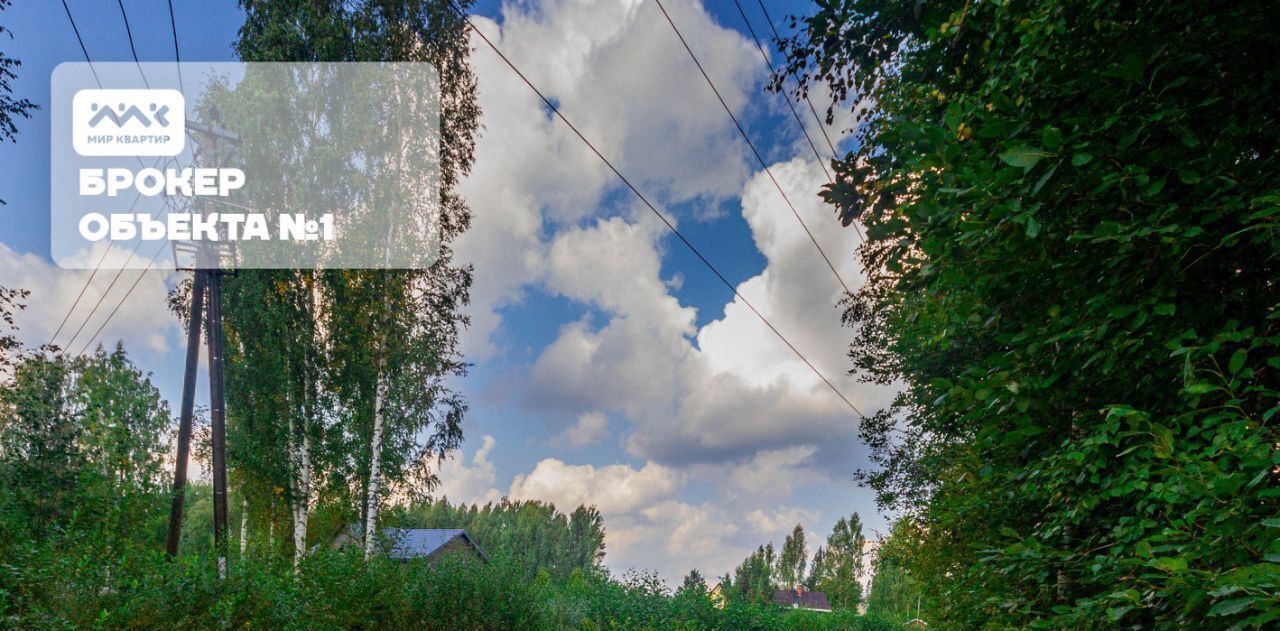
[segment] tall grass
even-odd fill
[[[705,597],[679,594],[672,597],[653,576],[635,575],[618,580],[577,572],[568,581],[531,580],[518,568],[499,559],[487,564],[455,558],[432,564],[424,561],[400,562],[379,558],[366,562],[356,553],[322,552],[306,559],[296,571],[288,563],[252,553],[235,562],[225,581],[217,580],[211,559],[199,554],[171,560],[152,548],[114,549],[108,558],[93,540],[62,541],[61,545],[33,541],[0,543],[0,619],[7,628],[64,629],[377,629],[455,630],[459,629],[582,630],[849,630],[889,631],[897,626],[850,612],[817,613],[750,604],[733,604],[718,610]]]

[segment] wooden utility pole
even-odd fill
[[[179,251],[185,251],[193,256],[193,285],[188,325],[188,339],[171,511],[166,550],[172,556],[177,554],[180,541],[185,497],[186,471],[188,465],[202,314],[205,320],[208,349],[208,365],[210,376],[210,409],[215,545],[219,578],[226,577],[228,553],[228,511],[226,454],[223,326],[221,309],[222,265],[222,254],[217,243],[200,243],[195,246],[174,244],[175,261],[179,256]],[[218,159],[217,146],[219,139],[238,145],[239,137],[217,127],[217,109],[212,112],[212,126],[188,120],[187,127],[209,138],[208,150],[215,165]]]
[[[198,366],[201,326],[205,288],[205,274],[197,269],[194,274],[188,321],[186,356],[174,474],[171,509],[166,545],[166,552],[171,556],[177,556],[180,543],[192,425],[196,377]]]
[[[221,311],[221,298],[222,272],[219,268],[205,269],[209,301],[206,309],[209,353],[208,357],[210,377],[210,405],[213,481],[214,534],[219,577],[224,579],[227,570],[228,548],[227,534],[228,529],[227,480],[225,449],[225,395],[223,377],[223,329]]]

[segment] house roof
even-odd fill
[[[487,561],[487,557],[466,531],[462,529],[412,529],[384,528],[380,533],[388,543],[387,553],[390,558],[399,559],[417,558],[430,556],[452,541],[460,537],[483,559]]]
[[[772,603],[790,607],[797,607],[806,609],[830,611],[831,607],[824,592],[815,591],[804,591],[798,594],[795,590],[776,590],[771,600]]]

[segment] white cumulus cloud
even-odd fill
[[[509,382],[528,412],[553,416],[560,445],[606,445],[611,432],[639,466],[621,464],[606,448],[596,463],[544,458],[529,471],[514,475],[507,494],[513,498],[547,500],[568,511],[580,504],[596,504],[606,516],[609,566],[658,568],[670,580],[693,567],[714,573],[729,569],[755,546],[799,523],[823,527],[848,505],[821,512],[791,497],[800,489],[823,483],[843,489],[850,471],[865,463],[855,414],[738,299],[729,301],[717,318],[699,327],[696,311],[677,297],[687,275],[708,272],[685,268],[663,277],[663,258],[681,245],[479,39],[474,54],[484,126],[474,171],[462,188],[475,214],[471,229],[457,243],[458,258],[476,268],[464,350],[476,362],[508,352],[502,313],[540,291],[587,309],[565,322]],[[504,3],[502,23],[480,19],[477,24],[616,166],[681,226],[713,217],[737,196],[765,269],[738,284],[736,289],[865,413],[888,402],[891,390],[861,383],[847,373],[850,331],[841,327],[838,303],[844,291],[764,172],[756,171],[744,144],[655,5],[641,0],[551,0],[538,4]],[[670,0],[666,5],[735,113],[748,120],[761,110],[781,107],[772,96],[761,93],[767,71],[749,38],[716,23],[697,0]],[[794,145],[795,159],[778,161],[770,168],[841,275],[852,288],[861,281],[854,254],[858,239],[816,195],[826,178],[806,146]],[[454,473],[476,482],[473,493],[496,493],[484,467],[474,460]],[[850,126],[843,116],[831,132]],[[784,144],[800,136],[782,134]]]
[[[17,252],[0,242],[0,286],[30,290],[25,309],[16,314],[15,323],[19,328],[18,338],[26,345],[37,346],[48,343],[66,317],[66,323],[54,342],[66,350],[78,352],[94,338],[93,344],[110,348],[122,339],[133,354],[143,350],[159,356],[167,352],[178,334],[179,322],[167,309],[168,282],[176,272],[167,271],[117,270],[129,256],[129,251],[112,247],[103,260],[104,243],[82,253],[75,259],[90,269],[64,269],[35,254]],[[105,262],[95,275],[92,268],[100,259]],[[105,321],[106,325],[97,339],[92,337]],[[107,319],[119,304],[116,314]],[[82,290],[84,295],[75,303]]]
[[[481,447],[475,451],[469,465],[463,460],[460,451],[449,455],[437,474],[442,484],[436,491],[437,495],[448,498],[453,503],[485,503],[499,500],[501,495],[494,487],[497,477],[495,466],[489,459],[489,455],[497,443],[491,435],[485,435],[482,439]]]
[[[607,419],[604,414],[596,412],[581,414],[576,423],[570,427],[562,434],[562,438],[572,445],[577,447],[588,445],[607,435]]]
[[[566,511],[581,505],[594,505],[605,515],[624,515],[663,499],[673,497],[684,485],[684,476],[676,470],[650,462],[638,469],[622,464],[597,467],[590,465],[571,465],[552,457],[539,462],[530,473],[517,475],[513,481],[508,495],[514,499],[540,499],[550,501]]]

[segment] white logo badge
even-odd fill
[[[185,100],[181,91],[166,89],[86,89],[76,92],[73,101],[73,144],[77,153],[84,156],[177,156],[185,148]]]

